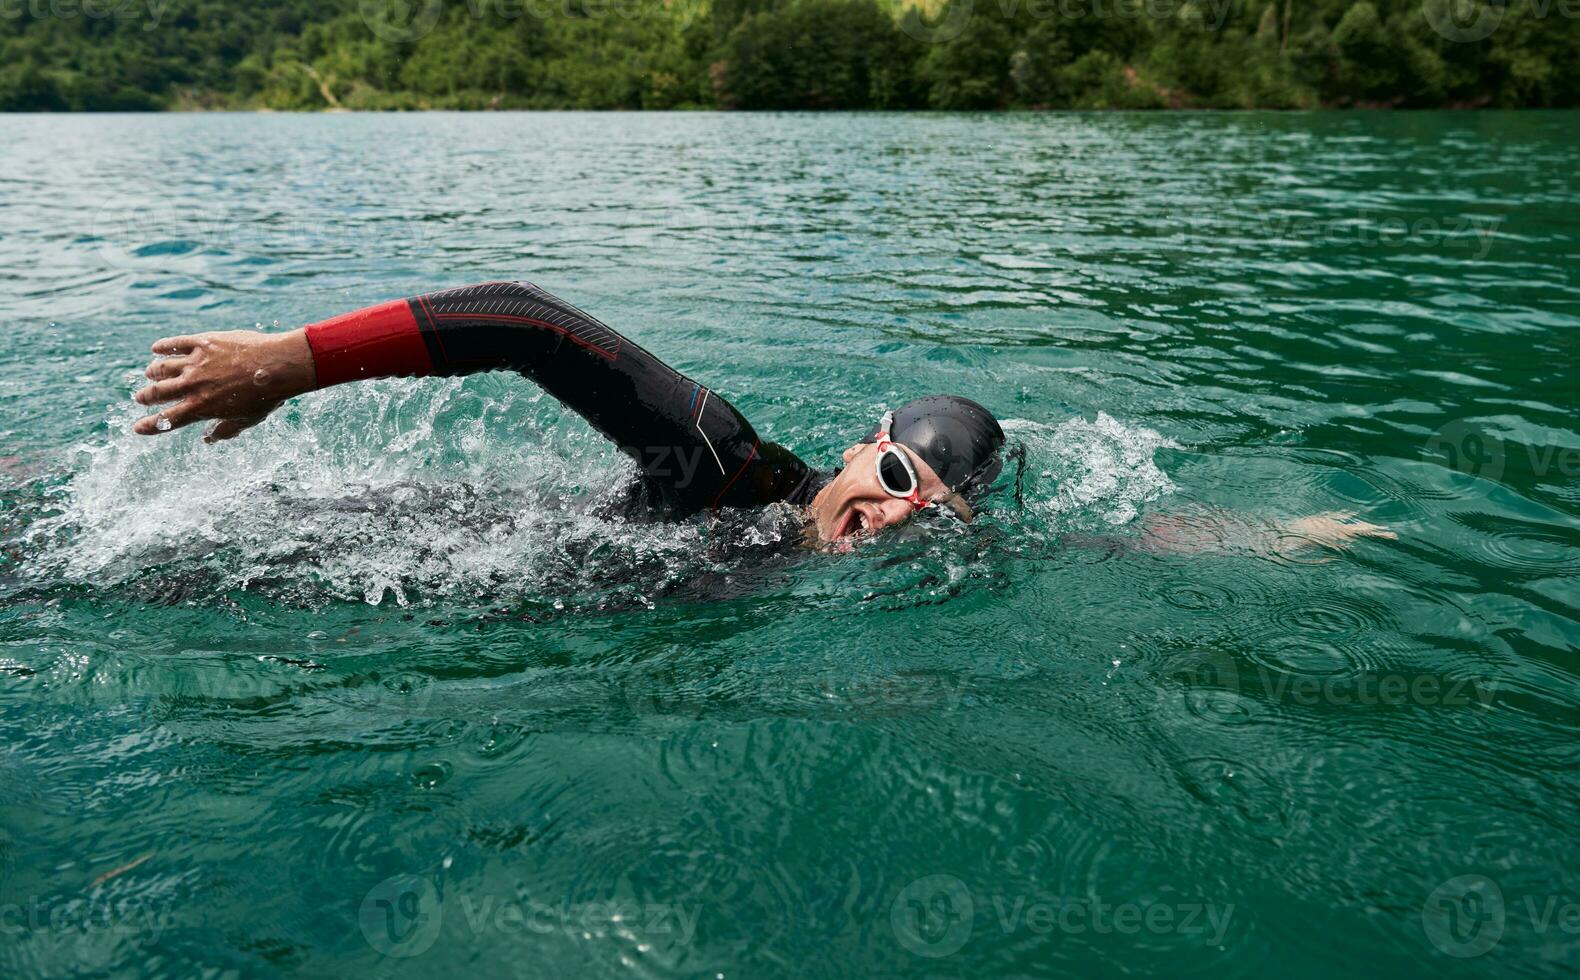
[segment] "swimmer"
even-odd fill
[[[803,509],[814,541],[842,548],[933,508],[970,522],[974,507],[1001,473],[1006,440],[998,420],[979,403],[957,395],[928,395],[882,413],[865,437],[842,452],[843,466],[834,472],[816,470],[782,445],[762,440],[744,416],[720,394],[673,369],[614,329],[529,282],[495,282],[437,292],[369,307],[282,334],[233,330],[163,338],[152,346],[157,357],[144,372],[153,383],[133,395],[140,405],[167,407],[134,423],[135,433],[153,435],[212,420],[205,442],[233,439],[294,396],[335,385],[383,377],[457,376],[496,370],[516,371],[530,378],[620,447],[638,465],[638,493],[675,517],[726,507],[756,507],[781,502]],[[1382,530],[1359,521],[1322,529],[1339,541]]]

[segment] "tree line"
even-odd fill
[[[207,108],[310,109],[536,108],[617,109],[852,109],[1468,107],[1572,107],[1580,104],[1580,0],[0,0],[0,111],[55,111]]]

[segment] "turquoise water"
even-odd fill
[[[671,976],[1563,975],[1580,966],[1580,682],[1580,114],[632,116],[613,115],[8,117],[0,207],[0,440],[0,973],[6,974]],[[946,523],[906,529],[838,557],[789,547],[773,519],[632,527],[593,516],[579,502],[624,479],[629,464],[525,381],[505,375],[369,384],[310,395],[234,442],[206,448],[194,430],[143,441],[128,432],[148,343],[169,332],[298,325],[403,294],[497,278],[529,278],[598,315],[736,402],[762,430],[823,466],[887,405],[939,389],[980,398],[1028,449],[1025,509],[1001,504],[969,531]],[[1397,532],[1336,552],[1277,531],[1293,518],[1350,511]],[[1159,521],[1230,532],[1202,554],[1139,546]]]

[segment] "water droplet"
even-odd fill
[[[155,427],[157,430],[162,432],[171,430],[173,426],[170,420],[161,414],[156,420]]]
[[[426,765],[418,769],[413,775],[412,780],[414,785],[419,788],[429,789],[434,788],[446,781],[450,774],[450,766],[446,763],[439,762]]]

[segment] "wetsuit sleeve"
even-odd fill
[[[711,507],[759,505],[789,498],[803,491],[812,473],[797,456],[776,444],[762,442],[743,415],[717,393],[684,376],[603,323],[528,282],[499,282],[448,290],[378,305],[306,327],[320,388],[355,380],[391,376],[462,375],[493,370],[514,370],[527,376],[583,417],[636,461],[645,480],[671,503],[689,511]]]

